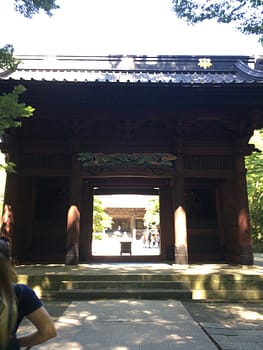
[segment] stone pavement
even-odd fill
[[[123,300],[107,300],[73,301],[69,302],[61,301],[46,301],[45,305],[56,323],[58,334],[56,338],[47,343],[37,347],[40,350],[62,349],[79,350],[93,349],[102,350],[156,350],[190,349],[205,350],[263,350],[263,301],[238,303],[193,301],[182,302],[173,300]],[[245,273],[251,273],[251,269],[262,276],[263,254],[255,254],[255,267],[241,270]],[[190,267],[194,271],[200,269],[207,274],[207,268],[214,270],[220,269],[235,270],[239,267],[212,266]],[[20,333],[27,332],[32,327],[28,322],[23,322]],[[137,269],[134,265],[123,267],[125,273],[130,269]],[[93,273],[98,273],[98,266],[94,267]],[[26,270],[31,267],[21,267],[22,273]],[[121,266],[112,266],[113,272]],[[65,267],[61,267],[62,273]]]
[[[229,303],[199,302],[183,302],[184,305],[192,317],[209,336],[221,350],[259,350],[263,349],[263,302],[243,303]]]
[[[56,322],[56,327],[59,335],[54,339],[45,344],[38,346],[39,350],[63,349],[78,350],[86,349],[109,350],[187,350],[191,349],[200,350],[216,350],[217,348],[209,338],[192,318],[184,307],[181,302],[172,300],[161,301],[147,300],[98,300],[94,301],[73,301],[62,315]]]
[[[82,350],[88,349],[109,350],[132,350],[163,349],[167,350],[178,349],[197,349],[208,350],[212,349],[231,350],[263,350],[263,303],[244,303],[182,302],[171,300],[100,300],[96,301],[76,301],[68,302],[46,301],[45,305],[56,323],[58,337],[36,348],[43,350],[59,349]],[[27,322],[23,322],[20,333],[28,332],[33,327]]]

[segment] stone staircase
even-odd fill
[[[57,293],[57,298],[65,300],[79,300],[102,299],[118,299],[122,298],[127,299],[165,299],[188,300],[192,300],[192,292],[183,281],[174,280],[174,275],[154,275],[150,274],[126,275],[114,275],[81,276],[81,279],[76,279],[77,276],[73,279],[61,281],[59,289]]]
[[[76,299],[127,298],[162,299],[217,301],[263,301],[263,266],[247,267],[223,265],[213,265],[191,266],[184,269],[180,267],[157,265],[138,264],[134,265],[130,264],[124,265],[116,264],[100,265],[89,265],[70,266],[58,265],[29,265],[15,267],[18,274],[18,282],[27,284],[37,291],[38,295],[44,299],[57,300],[58,298],[72,300]]]

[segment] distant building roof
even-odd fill
[[[162,83],[188,85],[203,85],[240,84],[254,84],[263,83],[263,70],[254,69],[262,66],[256,64],[254,57],[244,56],[153,56],[139,56],[131,55],[127,56],[115,55],[108,56],[23,56],[17,57],[22,61],[15,72],[5,71],[0,72],[0,78],[7,80],[9,79],[17,81],[24,80],[69,82],[108,83]]]

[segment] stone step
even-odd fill
[[[131,276],[134,278],[124,279],[122,275],[117,276],[113,275],[110,279],[97,279],[97,275],[95,279],[85,278],[74,280],[67,280],[61,281],[60,287],[58,291],[57,296],[62,299],[84,300],[86,299],[129,298],[152,299],[165,299],[169,298],[179,300],[192,300],[192,292],[183,281],[174,281],[168,277],[166,280],[161,276],[148,275],[146,279],[145,276]]]
[[[137,280],[132,280],[128,281],[124,280],[117,280],[105,280],[104,281],[100,280],[77,280],[71,281],[73,280],[61,281],[61,289],[67,289],[65,290],[74,289],[87,289],[92,288],[99,289],[101,288],[106,289],[127,288],[132,287],[133,289],[138,288],[146,288],[155,289],[153,288],[162,289],[187,289],[185,283],[177,281],[173,281]]]
[[[117,274],[113,273],[108,273],[110,274],[101,274],[73,275],[75,274],[68,275],[64,275],[64,279],[67,278],[67,280],[82,281],[82,280],[89,281],[113,281],[111,280],[120,281],[174,281],[176,282],[181,281],[179,275],[175,274],[162,274],[146,273],[140,274],[132,273],[121,273]]]
[[[139,288],[146,290],[146,283],[150,281],[155,288],[150,288],[150,284],[147,284],[149,289],[167,289],[167,283],[175,289],[179,289],[172,283],[177,282],[185,283],[186,288],[182,287],[191,291],[193,300],[239,301],[250,301],[263,300],[263,274],[255,273],[249,269],[240,269],[234,273],[232,269],[205,273],[180,272],[176,271],[173,273],[159,271],[151,272],[130,272],[124,273],[121,269],[119,273],[110,270],[106,273],[96,270],[84,269],[78,268],[76,272],[70,271],[65,271],[62,273],[56,273],[56,270],[51,273],[25,274],[18,275],[18,282],[28,284],[33,288],[41,289],[41,297],[50,300],[57,298],[58,293],[63,295],[64,291],[61,289],[70,288],[69,282],[76,286],[75,281],[87,281],[94,282],[92,289],[100,289],[97,282],[101,282],[101,287],[105,281],[118,285],[118,289],[134,289]],[[131,285],[126,285],[122,288],[119,284],[119,281],[137,283],[135,288]],[[157,288],[155,281],[162,281],[165,283]],[[145,284],[142,288],[143,284],[139,285],[138,281]],[[84,289],[89,289],[83,284]]]
[[[122,289],[114,288],[100,289],[60,289],[57,294],[57,297],[64,300],[80,300],[103,299],[128,299],[132,298],[137,299],[164,299],[187,300],[192,300],[192,292],[188,289],[163,289],[153,288],[155,289],[147,288],[128,288]]]

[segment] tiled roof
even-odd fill
[[[124,56],[117,55],[113,56],[58,56],[54,57],[42,56],[24,56],[18,57],[23,61],[15,72],[6,71],[0,73],[0,79],[11,79],[16,81],[25,80],[48,81],[88,82],[115,83],[162,83],[188,85],[197,85],[246,84],[263,83],[263,71],[254,69],[254,65],[255,61],[253,57],[243,56],[159,56],[155,57],[143,56]]]

